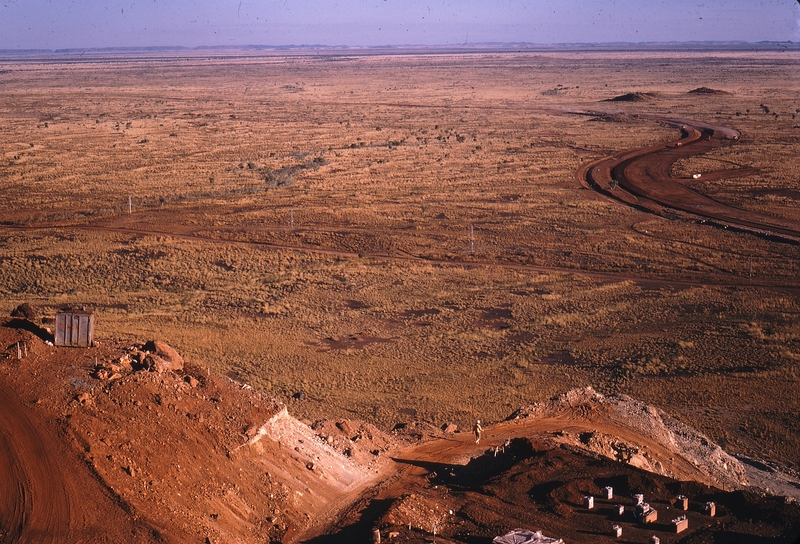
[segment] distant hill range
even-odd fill
[[[93,58],[112,56],[122,57],[161,56],[212,56],[267,55],[274,53],[319,54],[401,54],[405,53],[434,54],[453,52],[479,52],[566,51],[701,51],[800,51],[800,43],[789,41],[733,42],[694,41],[690,42],[650,42],[576,43],[540,44],[527,42],[513,43],[499,43],[495,42],[430,46],[424,45],[346,46],[314,44],[298,45],[257,45],[185,47],[179,46],[121,47],[48,49],[0,49],[0,58],[57,58],[76,60],[83,57]]]

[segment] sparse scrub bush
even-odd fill
[[[413,407],[417,418],[441,425],[443,417],[468,427],[476,417],[497,421],[511,413],[508,404],[542,400],[575,385],[617,390],[692,415],[708,395],[730,398],[731,421],[738,416],[735,397],[779,412],[791,404],[798,331],[796,247],[680,220],[663,220],[580,189],[574,173],[581,164],[612,152],[670,141],[677,131],[629,116],[604,123],[530,107],[522,97],[530,94],[556,107],[570,93],[570,107],[593,109],[610,91],[583,70],[563,71],[563,58],[537,60],[537,81],[563,81],[551,94],[540,95],[500,60],[488,70],[469,58],[431,73],[419,70],[420,89],[407,98],[428,107],[364,106],[406,60],[397,56],[373,78],[359,75],[345,86],[314,63],[264,65],[278,79],[296,68],[315,80],[315,92],[266,87],[244,74],[229,82],[218,75],[225,65],[191,67],[192,83],[157,65],[157,81],[134,79],[124,70],[87,64],[86,69],[113,76],[114,84],[90,92],[66,78],[49,98],[51,111],[65,111],[77,99],[90,115],[109,114],[100,125],[44,115],[37,131],[12,101],[0,112],[6,161],[20,157],[2,171],[2,225],[60,224],[57,230],[0,229],[0,308],[7,312],[22,302],[33,302],[52,315],[61,304],[85,304],[98,310],[98,335],[140,339],[160,335],[188,357],[222,374],[231,372],[289,403],[291,412],[303,418],[362,417],[389,429]],[[734,117],[744,141],[677,164],[676,174],[754,166],[761,172],[721,183],[699,179],[692,188],[766,212],[798,218],[793,193],[798,167],[791,134],[773,129],[762,115]],[[717,111],[746,111],[750,92],[670,105],[677,115],[708,120]],[[166,106],[147,102],[155,117],[125,124],[130,93],[163,95],[164,85],[175,85],[186,99]],[[626,60],[644,88],[658,88],[671,70],[646,59]],[[31,94],[50,75],[45,68],[8,85],[6,96]],[[631,103],[631,112],[665,116],[665,100]],[[720,67],[687,64],[687,77],[718,77]],[[233,120],[227,98],[243,86],[253,82]],[[797,109],[787,98],[770,95],[769,113]],[[335,255],[271,250],[263,244],[339,252]],[[467,94],[441,81],[461,82],[467,69],[475,86]],[[755,189],[785,190],[780,199],[751,198]],[[84,231],[68,225],[118,226],[119,232]],[[475,224],[477,257],[468,255],[467,231]],[[705,415],[694,415],[698,427],[728,424]],[[142,236],[135,231],[156,231],[200,238]],[[469,102],[483,105],[456,112],[452,104]],[[314,402],[291,400],[301,387]],[[133,194],[133,214],[127,215],[127,195]],[[752,285],[747,282],[751,255],[754,263]],[[771,67],[785,81],[788,69]],[[769,77],[752,89],[771,86]]]

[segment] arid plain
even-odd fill
[[[718,51],[550,52],[363,55],[357,54],[92,58],[0,62],[0,310],[6,314],[25,301],[52,317],[63,305],[95,309],[98,338],[161,338],[177,348],[188,360],[244,382],[286,403],[292,415],[310,420],[343,417],[365,420],[385,430],[412,420],[469,427],[476,418],[497,423],[523,405],[589,384],[603,393],[624,393],[655,405],[715,439],[728,451],[800,468],[798,399],[800,348],[800,245],[692,220],[658,217],[583,187],[575,174],[582,165],[612,153],[679,139],[679,130],[635,115],[685,118],[739,129],[739,141],[675,164],[680,176],[729,168],[755,168],[751,174],[721,181],[693,180],[690,187],[728,205],[799,220],[800,67],[797,52]],[[640,102],[607,101],[631,92],[646,93]],[[723,93],[689,93],[703,86]]]

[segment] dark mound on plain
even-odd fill
[[[634,92],[636,93],[629,93],[605,100],[611,102],[640,102],[654,100],[657,96],[653,93]]]
[[[366,506],[363,511],[373,515],[349,527],[344,524],[338,531],[313,542],[320,544],[349,541],[368,541],[372,528],[377,527],[385,534],[396,531],[405,542],[431,542],[429,529],[419,523],[437,519],[436,505],[452,514],[438,528],[442,542],[467,544],[485,542],[513,527],[534,527],[568,542],[614,543],[616,539],[608,533],[612,523],[623,526],[627,542],[646,542],[655,531],[663,542],[702,543],[795,543],[800,535],[800,507],[782,497],[764,496],[747,491],[723,491],[694,482],[676,480],[605,459],[587,457],[579,450],[537,439],[517,438],[472,459],[465,466],[409,461],[428,471],[427,482],[399,500],[383,499]],[[640,493],[658,512],[658,522],[646,527],[633,518],[634,495]],[[688,516],[690,529],[679,540],[668,535],[673,531],[670,520],[681,515]],[[675,510],[675,497],[680,494],[689,497],[689,511]],[[716,518],[709,517],[702,509],[709,500],[716,504]],[[591,510],[583,505],[586,496],[594,496],[594,506]],[[606,486],[613,488],[613,499],[602,499]],[[626,511],[621,518],[615,514],[615,505],[623,505]]]
[[[688,94],[693,94],[714,95],[724,95],[729,94],[727,91],[719,90],[706,87],[701,87],[688,91],[687,95]]]

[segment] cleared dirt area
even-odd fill
[[[148,524],[133,519],[86,466],[82,464],[49,424],[22,405],[11,391],[3,387],[0,391],[0,473],[3,485],[0,507],[0,536],[3,542],[127,542],[152,542],[154,530]]]
[[[97,473],[129,478],[140,469],[123,459],[151,459],[164,449],[214,468],[224,463],[253,425],[263,426],[280,404],[301,421],[362,421],[376,438],[399,426],[435,430],[451,423],[467,431],[477,418],[495,424],[526,404],[590,385],[602,394],[629,394],[689,424],[731,453],[790,470],[800,467],[797,394],[800,341],[797,278],[800,272],[800,247],[789,240],[635,204],[640,197],[607,187],[611,198],[581,185],[575,174],[610,156],[677,141],[687,134],[655,119],[678,119],[735,129],[741,135],[733,146],[702,140],[703,154],[669,152],[661,173],[713,202],[785,223],[797,223],[798,58],[795,52],[646,52],[607,53],[243,56],[235,58],[30,59],[0,63],[0,312],[28,301],[40,311],[35,325],[50,326],[59,307],[93,308],[102,344],[124,348],[158,337],[179,349],[198,381],[226,375],[264,395],[261,409],[242,396],[231,420],[219,419],[176,380],[149,384],[150,374],[131,374],[162,397],[152,405],[168,426],[213,420],[226,441],[187,446],[181,439],[120,455],[111,450],[146,438],[144,429],[136,440],[111,433],[71,447],[98,451],[91,462]],[[230,486],[210,484],[211,471],[184,479],[175,467],[175,481],[214,493],[203,522],[213,538],[301,538],[311,527],[312,500],[286,523],[270,502],[232,500],[242,482],[229,475]],[[149,539],[176,515],[180,531],[195,531],[194,494],[183,496],[140,531],[134,524],[122,531]],[[136,513],[168,499],[159,475],[117,493]],[[257,470],[250,461],[238,467],[266,487],[280,464]],[[113,423],[132,430],[136,411]],[[358,468],[346,483],[369,486]],[[483,522],[482,539],[499,527]],[[95,405],[97,423],[111,412]],[[331,482],[330,497],[348,495]],[[83,390],[59,396],[64,403]],[[630,94],[638,100],[609,101]]]

